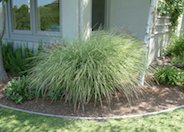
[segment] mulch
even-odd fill
[[[85,106],[85,110],[79,110],[76,112],[73,111],[73,107],[62,100],[53,103],[49,100],[44,101],[41,99],[29,101],[23,103],[18,105],[11,101],[6,98],[3,93],[3,89],[4,85],[0,83],[0,104],[22,109],[24,110],[28,110],[36,112],[39,112],[47,114],[52,114],[70,116],[94,117],[101,117],[122,116],[132,114],[143,114],[149,112],[153,112],[163,110],[177,106],[184,105],[184,90],[181,89],[177,87],[169,86],[162,86],[155,84],[151,86],[145,86],[144,91],[144,93],[137,99],[133,100],[130,105],[127,101],[125,97],[121,96],[120,95],[119,100],[115,99],[114,98],[110,106],[105,103],[102,106],[98,104],[94,108],[94,103],[92,102]]]

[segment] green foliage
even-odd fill
[[[14,49],[13,47],[13,43],[7,43],[9,44],[4,44],[2,47],[2,51],[4,66],[7,72],[14,76],[19,76],[27,74],[27,72],[26,72],[32,65],[32,61],[31,57],[35,56],[34,55],[33,51],[28,48],[19,47],[19,48]]]
[[[32,68],[29,74],[30,85],[28,86],[32,89],[36,88],[35,92],[37,96],[41,95],[41,96],[45,97],[49,96],[53,101],[59,98],[64,98],[68,102],[74,105],[74,109],[78,106],[83,106],[88,103],[92,100],[95,102],[99,101],[101,104],[104,97],[107,102],[110,102],[113,95],[119,92],[124,93],[129,100],[133,95],[137,95],[140,90],[137,86],[140,81],[140,75],[145,69],[145,49],[142,42],[140,42],[129,36],[121,35],[114,35],[105,33],[101,33],[93,36],[87,41],[76,41],[71,44],[67,43],[66,46],[59,45],[54,47],[50,49],[45,49],[39,56],[35,58],[35,64],[36,66]]]
[[[158,8],[156,9],[158,9],[158,13],[162,16],[170,16],[171,18],[172,27],[171,28],[175,29],[176,25],[177,27],[178,22],[179,21],[177,21],[179,17],[184,11],[184,1],[182,0],[159,0]]]
[[[172,56],[172,57],[181,56],[183,55],[184,51],[184,34],[183,34],[178,38],[179,37],[176,38],[172,41],[171,42],[168,47],[166,52],[168,52],[166,53]]]
[[[171,65],[174,65],[172,66],[168,66],[161,68],[156,72],[155,77],[158,82],[162,84],[173,84],[171,85],[182,84],[184,87],[184,71],[183,73],[184,65],[184,34],[182,33],[180,37],[172,36],[170,43],[167,48],[166,51],[166,55],[170,57],[171,59]],[[176,69],[179,68],[181,69]]]
[[[173,38],[166,50],[166,55],[170,56],[172,59],[172,63],[177,66],[184,67],[184,34],[182,33],[180,37],[174,37],[174,40]]]
[[[183,79],[184,74],[183,76],[182,71],[174,67],[170,66],[165,66],[163,67],[159,68],[161,67],[159,67],[154,74],[154,76],[157,82],[159,82],[159,84],[175,85],[178,85],[176,84],[181,83],[181,79]]]
[[[19,104],[27,100],[29,100],[33,98],[34,97],[32,93],[27,89],[28,82],[25,76],[21,77],[19,77],[16,79],[11,80],[7,85],[5,88],[5,96],[9,99],[13,101],[18,104]]]
[[[184,52],[178,56],[173,57],[172,62],[171,60],[172,64],[174,64],[176,66],[181,67],[179,68],[184,68]]]

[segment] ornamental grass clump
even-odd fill
[[[114,95],[121,93],[125,95],[129,101],[131,97],[137,96],[140,91],[138,86],[141,80],[141,76],[145,69],[145,49],[143,43],[127,35],[116,35],[105,33],[100,33],[93,36],[88,40],[84,41],[77,41],[63,45],[58,45],[53,47],[49,49],[48,48],[42,51],[39,56],[35,58],[36,66],[32,68],[29,74],[29,81],[30,79],[29,88],[35,89],[37,97],[50,97],[54,101],[61,98],[73,105],[75,109],[85,105],[92,101],[95,103],[98,102],[102,103],[104,100],[109,103]]]

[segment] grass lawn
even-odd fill
[[[77,120],[58,118],[54,118],[34,115],[26,114],[27,113],[18,112],[1,108],[0,109],[0,132],[40,132],[44,131],[45,132],[49,131],[50,132],[66,132],[70,131],[75,132],[86,132],[90,131],[99,132],[120,132],[118,131],[127,132],[158,132],[183,132],[184,130],[184,109],[181,109],[174,112],[163,114],[158,115],[154,116],[144,117],[117,120],[97,121]]]

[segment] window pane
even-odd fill
[[[59,31],[60,27],[59,29],[60,24],[59,19],[60,21],[59,12],[59,0],[37,0],[38,2],[38,24],[39,24],[38,26],[39,30],[44,31]]]
[[[12,0],[12,5],[13,21],[13,28],[17,30],[30,30],[30,5],[29,1],[31,0]]]

